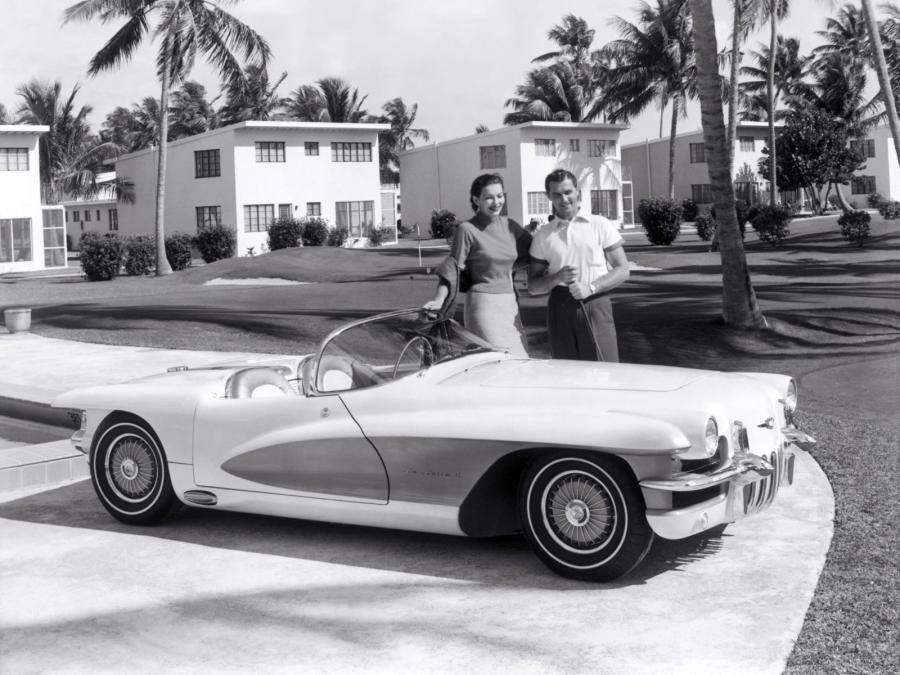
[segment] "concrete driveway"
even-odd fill
[[[533,673],[780,673],[801,626],[829,545],[834,507],[829,484],[814,460],[800,453],[795,486],[783,489],[771,509],[715,535],[657,544],[634,575],[616,584],[590,585],[561,579],[543,568],[520,537],[476,540],[187,509],[162,526],[145,529],[122,525],[105,514],[87,481],[0,504],[0,616],[3,672],[310,672],[323,673],[500,672]]]

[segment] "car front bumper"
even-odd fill
[[[784,444],[780,450],[764,455],[743,451],[736,453],[728,464],[708,473],[680,473],[665,479],[648,479],[640,481],[641,488],[646,492],[687,493],[701,490],[718,491],[716,496],[682,508],[648,508],[646,514],[650,526],[658,536],[668,539],[681,539],[719,525],[732,522],[762,511],[772,503],[780,486],[793,484],[795,459],[794,447],[807,451],[815,445],[814,439],[793,427],[783,429]]]

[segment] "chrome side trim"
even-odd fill
[[[781,431],[787,441],[792,444],[805,451],[811,450],[816,444],[816,440],[812,437],[796,428],[793,423],[781,429]]]
[[[88,451],[84,446],[84,438],[87,430],[82,428],[75,432],[70,438],[70,442],[75,449],[87,455]]]
[[[715,471],[707,474],[700,474],[687,472],[676,474],[667,479],[647,479],[640,481],[640,487],[647,489],[660,490],[674,492],[682,492],[693,491],[715,486],[741,478],[747,478],[741,483],[752,482],[771,475],[775,470],[772,464],[767,459],[749,452],[740,452],[735,454],[730,464]]]
[[[189,490],[183,494],[183,500],[192,504],[208,506],[212,506],[216,505],[218,500],[215,494],[207,491],[199,490]]]

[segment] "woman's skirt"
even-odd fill
[[[515,356],[527,357],[526,340],[515,294],[511,293],[485,293],[470,291],[465,296],[464,322],[467,329],[481,337],[494,346],[507,349]]]

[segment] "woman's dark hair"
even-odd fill
[[[474,201],[479,198],[484,188],[493,184],[498,184],[505,189],[505,185],[501,176],[497,174],[481,174],[472,183],[470,189],[470,203],[474,211],[479,210]]]

